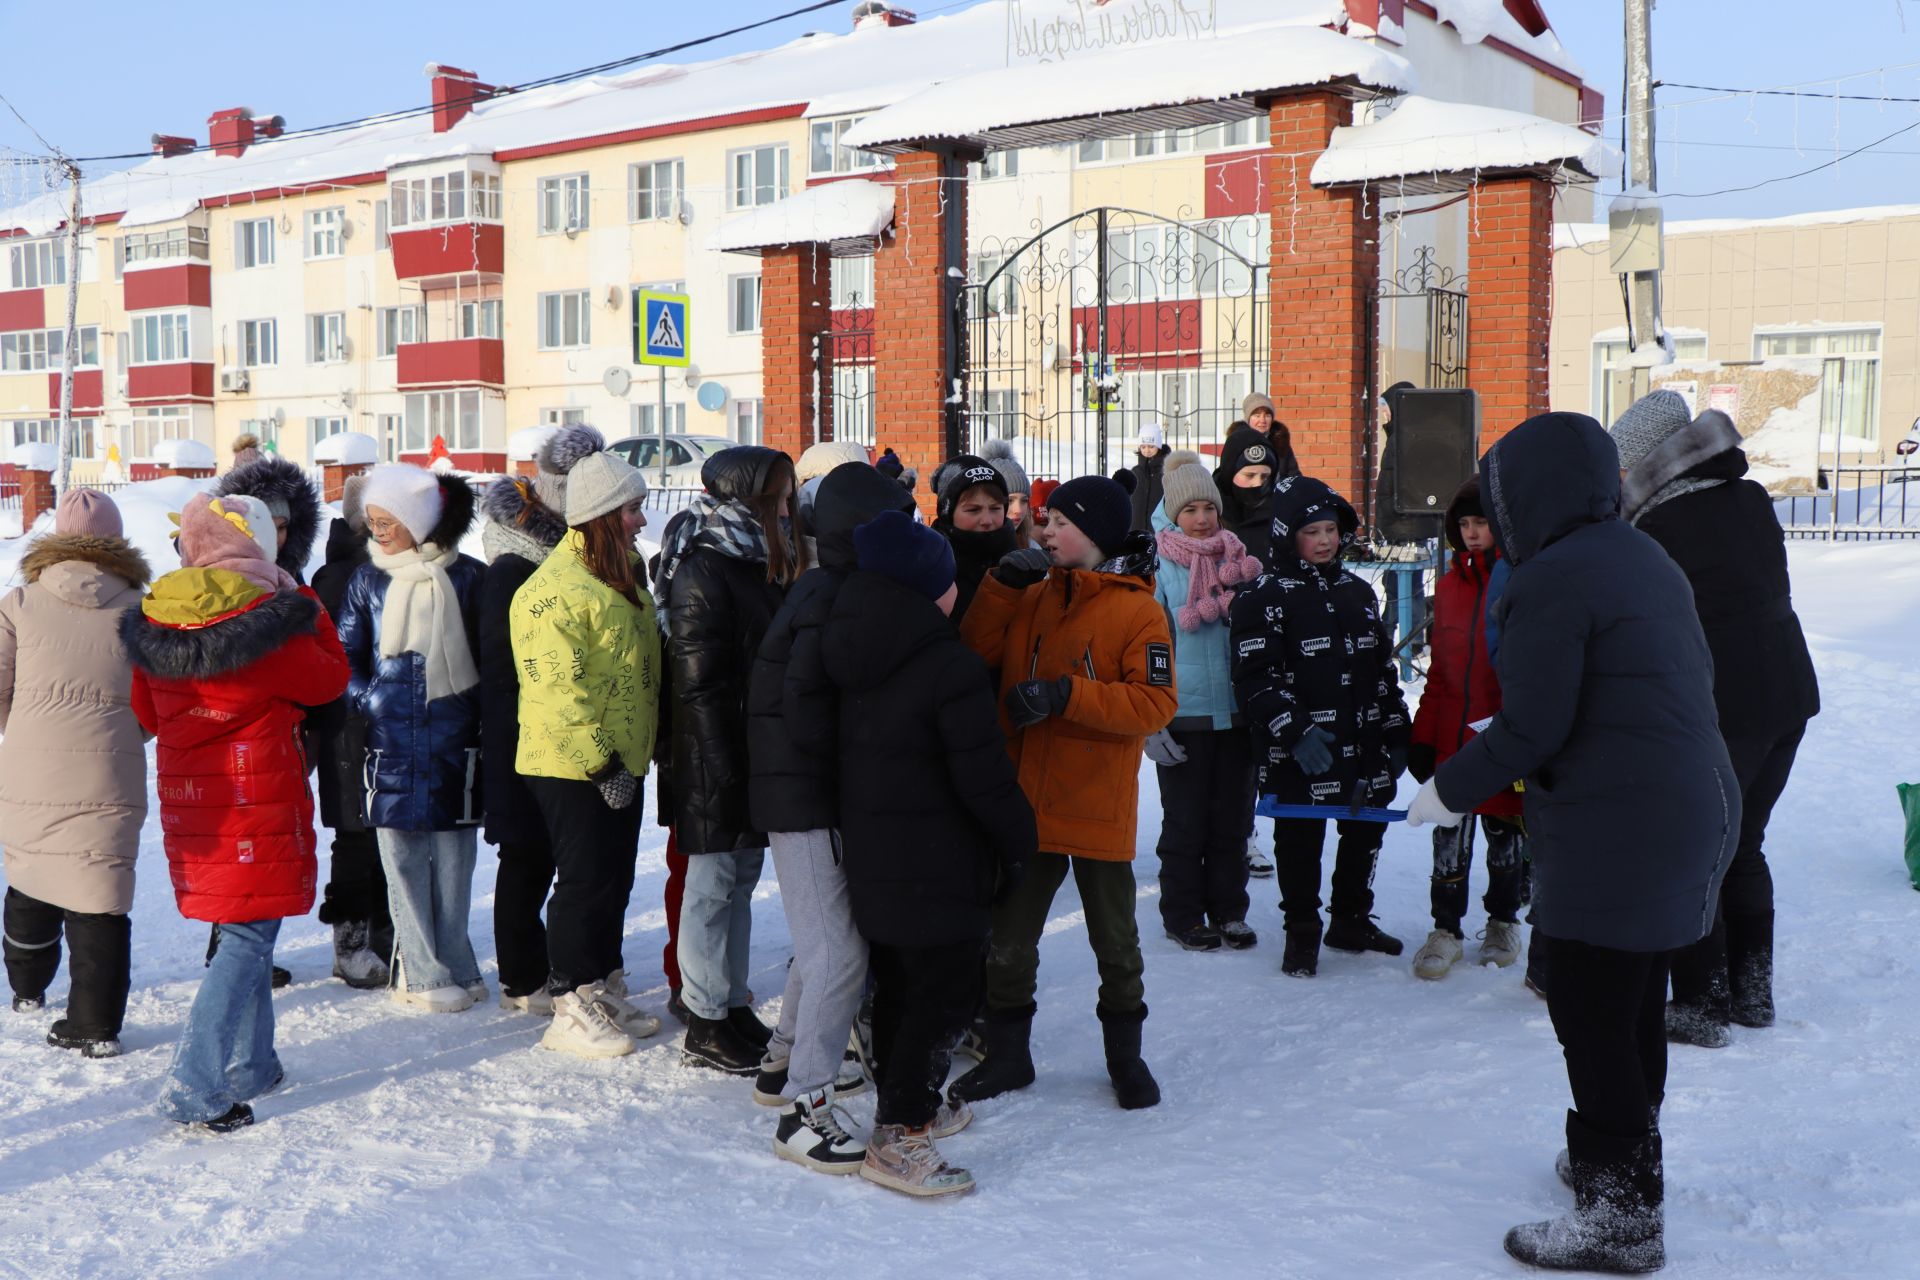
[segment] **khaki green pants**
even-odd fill
[[[1139,1013],[1144,1004],[1143,965],[1136,920],[1136,887],[1131,863],[1104,861],[1043,852],[1032,858],[1024,877],[1009,898],[994,909],[987,965],[987,1008],[990,1015],[1024,1012],[1033,1009],[1037,982],[1038,945],[1055,896],[1071,867],[1086,919],[1087,938],[1095,954],[1100,977],[1098,1009],[1110,1017]]]

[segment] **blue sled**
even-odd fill
[[[1261,795],[1256,806],[1256,815],[1273,818],[1323,820],[1327,819],[1387,823],[1405,821],[1408,811],[1400,809],[1365,807],[1352,810],[1336,805],[1294,804],[1281,803],[1274,796]]]

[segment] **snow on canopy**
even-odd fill
[[[379,445],[374,438],[364,433],[345,431],[325,437],[314,446],[313,457],[315,464],[329,464],[349,466],[378,464],[379,460]]]
[[[55,444],[44,442],[26,442],[14,446],[8,459],[12,465],[23,470],[50,472],[59,469],[59,449]]]
[[[512,433],[507,440],[507,456],[510,461],[532,461],[537,459],[540,451],[545,445],[560,429],[557,425],[540,425],[519,430]]]
[[[817,186],[736,217],[723,224],[711,238],[709,248],[721,251],[754,253],[766,248],[805,243],[850,246],[863,241],[870,245],[892,223],[895,205],[895,187],[865,179],[851,179]]]
[[[163,439],[153,448],[153,458],[160,465],[177,469],[210,469],[216,466],[214,453],[211,447],[197,439]]]
[[[1605,167],[1610,150],[1598,137],[1574,126],[1517,111],[1445,101],[1410,94],[1397,99],[1392,112],[1369,123],[1335,128],[1328,146],[1312,167],[1311,181],[1318,186],[1441,174],[1538,169],[1563,165],[1587,176],[1597,176]]]
[[[1018,65],[947,80],[871,115],[847,131],[846,146],[895,151],[933,138],[985,142],[989,135],[1002,133],[994,147],[1025,145],[1036,138],[1020,137],[1020,128],[1070,120],[1084,123],[1086,137],[1101,132],[1094,118],[1202,105],[1191,121],[1167,119],[1168,126],[1253,115],[1252,95],[1275,90],[1351,82],[1375,90],[1406,91],[1415,84],[1412,64],[1391,52],[1319,27],[1271,24],[1209,39],[1178,40],[1133,46],[1053,63]],[[1138,118],[1111,121],[1114,131],[1134,131],[1144,123]],[[1245,110],[1227,106],[1235,99],[1248,99]]]

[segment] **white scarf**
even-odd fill
[[[381,620],[379,650],[382,659],[414,651],[425,658],[427,700],[431,701],[470,689],[479,683],[479,675],[467,637],[457,595],[445,568],[459,557],[458,547],[443,550],[431,542],[389,555],[369,540],[370,561],[390,577]]]

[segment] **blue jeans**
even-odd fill
[[[283,1071],[273,1045],[274,1023],[271,996],[272,952],[282,921],[277,919],[248,923],[218,924],[219,943],[190,1011],[158,1102],[159,1114],[184,1124],[211,1120],[266,1091],[278,1081]]]
[[[682,905],[678,955],[682,976],[682,998],[692,1014],[714,1020],[724,1018],[731,1007],[747,1007],[752,894],[762,872],[765,849],[749,849],[726,853],[707,853],[691,855]]]
[[[396,981],[403,973],[405,990],[416,992],[451,986],[468,987],[480,982],[480,970],[468,933],[472,883],[477,855],[477,829],[468,827],[450,831],[418,832],[381,828],[375,832],[388,885],[390,911],[394,928]]]

